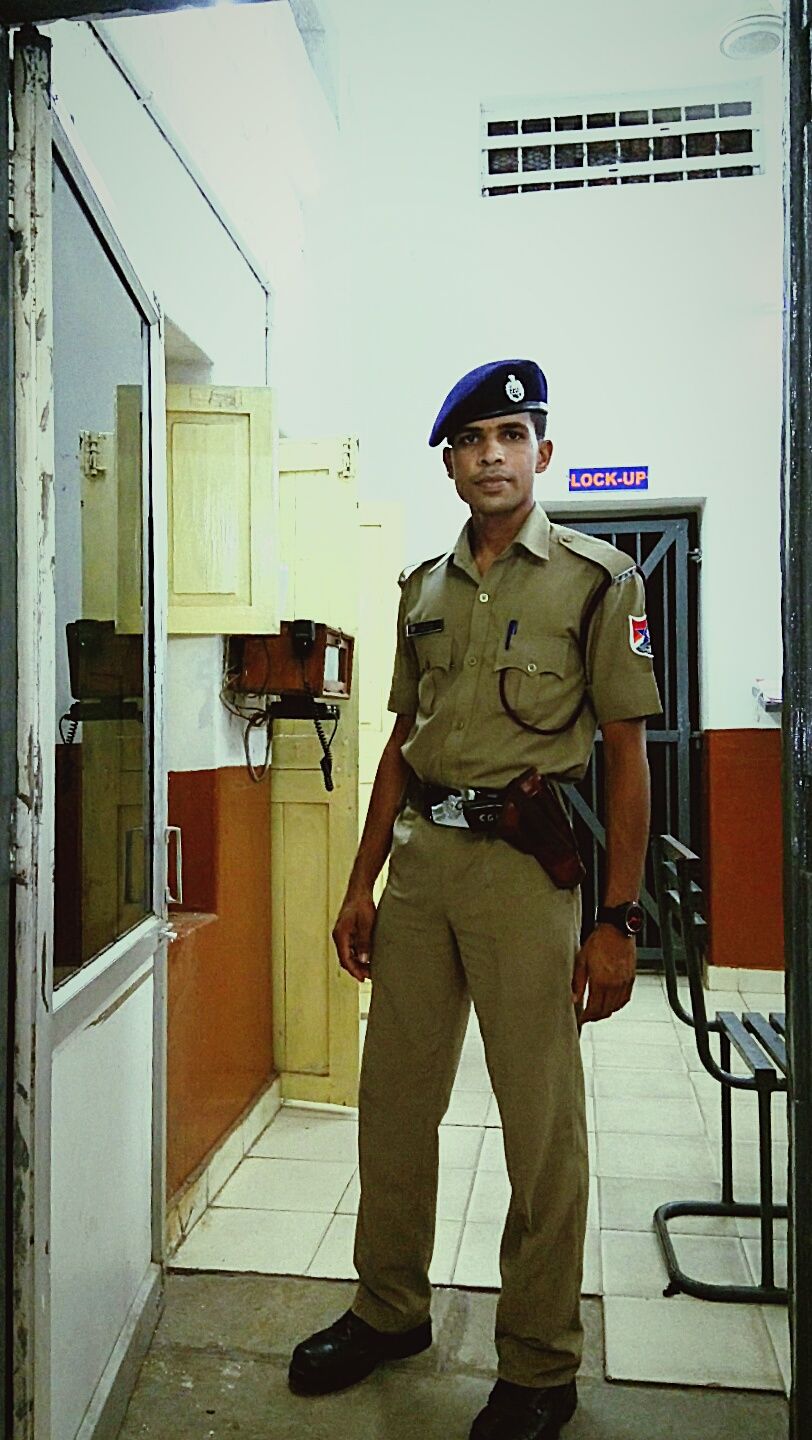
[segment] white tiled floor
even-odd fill
[[[659,979],[639,977],[631,1004],[618,1016],[586,1029],[582,1038],[592,1173],[583,1287],[585,1295],[604,1295],[607,1373],[610,1378],[781,1390],[789,1384],[789,1351],[785,1308],[713,1304],[681,1296],[663,1299],[667,1276],[651,1221],[656,1205],[675,1198],[719,1197],[719,1088],[697,1060],[692,1034],[671,1015]],[[352,1279],[352,1249],[359,1194],[355,1114],[286,1105],[216,1196],[173,1260],[175,1268],[241,1270]],[[497,1289],[499,1241],[509,1194],[498,1110],[490,1088],[479,1032],[471,1026],[450,1105],[441,1130],[437,1235],[430,1277],[434,1283]],[[683,1268],[710,1280],[746,1281],[759,1264],[758,1221],[688,1217],[671,1223]],[[755,1194],[757,1152],[754,1097],[739,1092],[734,1098],[735,1166],[741,1188]],[[708,1009],[782,1008],[783,1000],[772,975],[760,990],[735,991],[725,975],[725,990],[708,995]],[[774,1149],[777,1193],[783,1193],[786,1165],[786,1114],[774,1106]],[[785,1231],[778,1229],[776,1268],[782,1280],[786,1269]]]

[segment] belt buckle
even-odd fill
[[[464,801],[472,799],[475,792],[466,790],[460,793],[448,794],[440,804],[431,806],[431,819],[434,824],[450,828],[470,828],[463,810]]]

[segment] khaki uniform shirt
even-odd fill
[[[552,523],[537,503],[512,544],[482,577],[472,556],[466,524],[451,555],[423,563],[402,575],[396,656],[389,705],[392,713],[415,716],[415,724],[401,752],[420,779],[454,787],[501,787],[530,765],[559,780],[578,781],[587,768],[598,724],[659,714],[661,707],[651,659],[640,640],[641,627],[631,624],[645,615],[644,583],[627,555],[602,540]],[[506,700],[524,722],[548,729],[567,723],[585,689],[588,701],[574,725],[559,736],[538,736],[520,728],[502,708],[498,678],[506,671]],[[583,610],[608,571],[613,580],[592,618],[585,668],[578,642]]]

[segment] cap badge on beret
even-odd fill
[[[525,389],[521,381],[515,375],[510,373],[505,388],[505,392],[510,400],[517,404],[525,398]]]

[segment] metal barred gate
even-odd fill
[[[603,538],[628,554],[645,575],[649,626],[663,714],[648,721],[648,750],[652,787],[651,834],[667,831],[691,847],[698,848],[698,720],[697,609],[699,554],[696,544],[696,516],[598,519],[564,518],[557,514],[555,518],[582,532]],[[605,828],[598,815],[603,815],[604,756],[600,733],[586,774],[580,785],[567,787],[580,848],[588,874],[583,887],[584,933],[591,928],[595,907],[603,892],[605,856]],[[641,901],[647,918],[637,950],[641,968],[658,968],[662,960],[651,860],[648,856]]]

